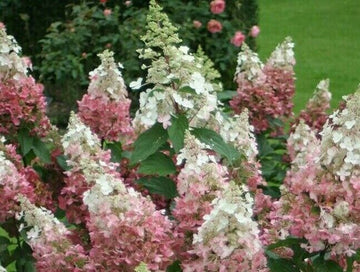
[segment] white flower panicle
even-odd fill
[[[194,235],[193,244],[201,244],[212,247],[215,254],[222,259],[229,257],[233,252],[235,250],[239,248],[246,248],[246,258],[250,259],[261,250],[262,245],[259,239],[259,233],[258,224],[252,219],[253,213],[253,198],[245,185],[237,186],[234,182],[230,182],[224,192],[222,196],[217,198],[212,201],[213,210],[209,214],[204,216],[204,222],[198,230],[198,233]],[[220,246],[213,242],[216,237],[225,237],[226,241]]]
[[[316,137],[315,132],[301,119],[299,123],[296,127],[294,132],[290,134],[290,135],[287,141],[287,145],[289,153],[293,166],[297,166],[299,167],[307,163],[307,156],[310,154],[314,155],[320,153],[320,141]]]
[[[316,87],[316,88],[313,95],[309,100],[307,104],[309,105],[313,105],[311,106],[314,107],[318,105],[319,107],[329,103],[331,99],[332,96],[329,90],[329,83],[330,83],[329,79],[324,79],[326,80],[321,80]]]
[[[114,59],[114,53],[108,50],[103,51],[105,52],[98,54],[101,60],[101,64],[94,70],[89,73],[91,81],[89,85],[88,92],[91,95],[100,96],[104,96],[109,98],[115,101],[120,101],[126,98],[128,94],[126,88],[122,75],[119,69],[124,67],[120,63],[117,65]]]
[[[294,65],[296,64],[295,56],[293,51],[294,45],[293,41],[292,41],[291,37],[286,37],[284,41],[281,44],[277,45],[276,49],[274,50],[270,56],[270,57],[267,62],[267,65],[271,65],[271,66],[279,68],[288,70],[292,70]]]
[[[2,267],[0,263],[0,272],[7,272],[7,271],[3,266]]]
[[[17,43],[14,37],[10,35],[7,35],[5,28],[0,28],[0,79],[8,79],[12,78],[17,79],[26,76],[28,67],[25,58],[21,58],[19,55],[21,51],[21,47]]]
[[[34,242],[43,240],[49,242],[49,239],[53,238],[55,240],[70,233],[65,226],[54,216],[52,212],[42,207],[37,207],[33,204],[25,197],[20,195],[18,198],[20,203],[21,211],[18,217],[23,217],[27,225],[33,227],[30,231],[27,232],[27,236],[31,242]]]
[[[257,80],[262,81],[264,80],[265,76],[262,70],[264,66],[262,62],[260,60],[257,53],[253,52],[248,46],[245,42],[242,46],[242,50],[239,52],[237,61],[237,65],[235,75],[235,80],[241,76],[242,77],[249,81],[253,81]]]
[[[189,131],[185,132],[184,146],[177,157],[177,164],[179,165],[185,161],[184,166],[178,176],[178,183],[177,185],[179,194],[182,195],[188,192],[189,186],[193,183],[199,182],[214,190],[217,188],[220,189],[224,182],[227,171],[226,167],[217,163],[215,156],[209,154],[207,150],[208,146],[200,142],[195,136],[191,135]],[[199,176],[202,177],[199,181]]]
[[[147,76],[145,84],[154,84],[153,89],[148,89],[145,93],[141,94],[139,108],[134,119],[133,124],[137,131],[141,131],[147,129],[156,122],[162,123],[165,128],[171,125],[171,116],[181,112],[185,112],[188,118],[192,121],[191,125],[196,125],[197,123],[207,121],[210,117],[211,112],[216,109],[218,103],[216,93],[213,84],[209,83],[201,73],[203,68],[202,66],[206,61],[201,61],[199,57],[189,53],[189,48],[185,46],[177,46],[181,41],[178,37],[176,32],[177,30],[170,22],[167,16],[161,12],[162,8],[153,1],[150,4],[149,14],[147,20],[147,33],[142,38],[147,48],[139,50],[140,58],[146,59],[152,61],[149,66],[144,65],[142,68],[147,70]],[[214,75],[212,72],[210,78]],[[139,85],[134,83],[134,86]]]
[[[2,151],[0,151],[0,185],[3,184],[4,181],[3,180],[1,177],[5,177],[9,175],[13,174],[14,168],[13,164],[7,159],[4,152]]]
[[[346,108],[341,111],[337,110],[334,114],[330,116],[331,122],[328,121],[325,125],[323,130],[321,133],[322,137],[321,148],[322,155],[321,160],[321,164],[342,180],[349,178],[353,175],[360,175],[360,122],[359,118],[360,114],[360,108],[359,104],[360,98],[360,88],[354,94],[343,98],[346,100]]]
[[[226,142],[234,145],[240,152],[245,154],[248,161],[252,162],[256,162],[256,157],[258,153],[257,145],[254,133],[254,128],[249,122],[248,110],[246,109],[241,112],[241,115],[235,115],[231,117],[227,116],[221,112],[216,112],[215,119],[217,120],[219,129],[219,133]]]
[[[65,155],[70,155],[73,157],[81,156],[84,152],[89,153],[93,153],[99,150],[101,147],[100,139],[96,135],[91,132],[90,128],[86,126],[74,112],[71,112],[68,127],[68,129],[66,133],[63,137],[61,141],[63,147],[65,151]],[[77,150],[72,149],[70,153],[68,150],[71,146],[77,147]]]

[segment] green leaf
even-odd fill
[[[44,163],[51,163],[51,159],[50,152],[48,148],[45,143],[44,143],[38,138],[34,138],[33,144],[33,148],[32,148],[36,156],[40,158]]]
[[[184,144],[184,140],[185,130],[187,130],[189,126],[188,120],[187,119],[185,115],[180,115],[172,118],[172,125],[169,127],[167,131],[170,139],[174,148],[175,152],[177,152],[177,153],[183,148]]]
[[[109,142],[105,141],[104,146],[104,147],[106,150],[110,149],[111,151],[111,161],[114,162],[120,162],[122,158],[122,147],[121,142]]]
[[[21,129],[18,134],[18,141],[20,145],[21,153],[24,156],[32,149],[33,143],[34,138],[29,135],[29,131],[26,129]]]
[[[149,129],[140,135],[134,144],[134,150],[130,158],[130,164],[135,164],[146,159],[148,157],[156,152],[167,140],[168,136],[161,124],[157,123]]]
[[[181,87],[178,91],[184,93],[195,94],[196,92],[194,89],[189,86],[183,86],[185,87]]]
[[[313,265],[315,269],[314,271],[317,272],[341,272],[343,271],[341,267],[335,262],[331,260],[324,260],[324,256],[321,254],[313,260]]]
[[[7,250],[8,245],[11,243],[10,241],[7,237],[1,236],[0,237],[0,253],[1,253]]]
[[[233,98],[237,93],[238,92],[234,91],[226,90],[227,91],[218,92],[217,94],[218,100],[222,100],[221,101],[225,100],[229,100]]]
[[[300,271],[294,264],[291,260],[283,259],[277,259],[269,258],[268,261],[268,265],[270,269],[271,272],[298,272]]]
[[[182,270],[180,265],[180,261],[177,260],[167,267],[166,272],[181,272]]]
[[[208,145],[208,146],[219,154],[225,157],[230,161],[228,162],[233,162],[239,159],[241,156],[240,152],[239,152],[232,146],[226,143],[225,142],[219,134],[212,130],[211,130],[204,128],[193,128],[190,132],[197,138],[202,142]]]
[[[138,184],[143,186],[151,193],[158,194],[163,196],[167,199],[170,199],[175,197],[178,195],[177,191],[176,186],[173,180],[170,179],[165,177],[144,177],[136,181]]]
[[[138,172],[142,174],[153,175],[157,174],[161,176],[171,174],[176,172],[176,168],[175,165],[171,159],[171,158],[162,153],[158,152],[157,152],[141,162]]]
[[[67,157],[64,155],[60,155],[56,157],[56,160],[59,166],[65,171],[67,171],[71,169],[71,168],[72,167],[68,166],[67,161]]]

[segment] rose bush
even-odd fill
[[[27,72],[28,64],[20,56],[20,49],[13,37],[7,35],[5,28],[0,28],[0,74],[3,111],[0,116],[2,126],[0,146],[0,271],[19,271],[281,271],[359,271],[359,201],[360,147],[359,90],[345,98],[343,106],[329,116],[325,113],[329,102],[328,81],[321,82],[305,110],[295,119],[293,115],[291,99],[294,93],[294,45],[290,38],[279,44],[265,64],[244,43],[238,56],[235,77],[238,88],[233,92],[224,92],[213,64],[201,50],[195,53],[181,43],[177,29],[156,2],[152,0],[146,20],[146,32],[142,37],[143,47],[138,50],[144,72],[130,85],[134,88],[144,87],[135,116],[131,118],[128,94],[122,75],[111,51],[106,49],[99,56],[101,64],[89,74],[91,79],[87,92],[79,102],[78,113],[72,112],[66,132],[61,133],[47,120],[41,86]],[[290,136],[286,134],[283,123],[294,123]]]

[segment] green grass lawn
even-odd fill
[[[336,107],[342,96],[354,92],[360,82],[360,0],[258,0],[260,11],[260,22],[261,32],[258,38],[258,49],[261,59],[265,61],[275,46],[287,36],[291,36],[295,43],[295,51],[297,63],[295,67],[296,81],[295,111],[297,112],[305,106],[306,102],[311,96],[316,85],[321,79],[330,78],[330,90],[333,95],[332,107]]]

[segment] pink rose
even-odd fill
[[[223,0],[213,0],[210,4],[210,9],[213,14],[219,14],[223,12],[225,8],[225,1]]]
[[[203,25],[202,24],[200,21],[196,20],[193,21],[193,25],[195,28],[199,28]]]
[[[112,11],[111,9],[105,9],[103,12],[104,16],[108,16],[111,15]]]
[[[101,1],[99,2],[104,4],[108,1],[106,0],[100,0]]]
[[[236,31],[234,35],[232,39],[231,38],[231,43],[235,45],[237,47],[242,46],[240,45],[244,42],[245,38],[245,35],[240,31]]]
[[[260,28],[256,25],[254,25],[251,29],[249,35],[254,38],[256,38],[258,36],[260,32]]]
[[[221,32],[222,28],[222,25],[219,21],[212,19],[208,22],[207,27],[207,28],[209,32],[214,33]]]

